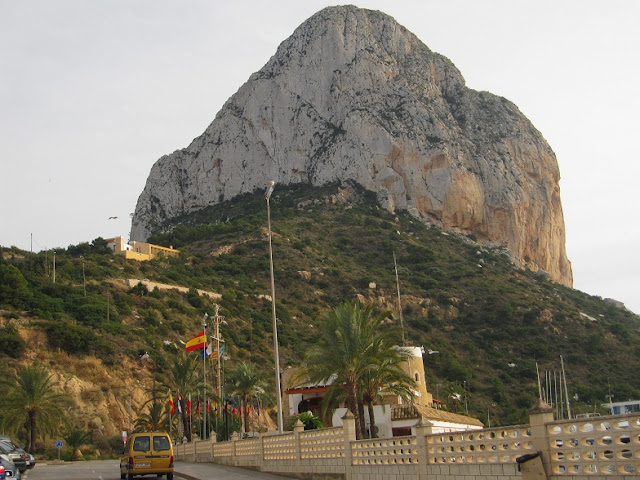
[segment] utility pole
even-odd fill
[[[405,334],[403,322],[403,315],[401,301],[399,280],[395,252],[393,252],[393,255],[395,272],[397,288],[397,296],[399,315],[401,329],[402,337],[402,346],[406,346]]]
[[[206,326],[207,328],[206,320],[209,314],[205,313],[202,320],[203,324],[203,330],[205,334],[205,344],[203,354],[203,372],[204,388],[204,392],[203,399],[204,397],[203,420],[203,424],[202,439],[206,441],[207,435],[207,407],[206,384],[206,347],[207,349],[206,340]]]
[[[216,305],[215,316],[214,314],[215,334],[216,341],[217,363],[217,384],[218,400],[221,404],[222,400],[222,392],[221,369],[220,341],[220,335],[219,326],[224,317],[219,317],[219,305]]]

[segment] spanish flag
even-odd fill
[[[186,351],[188,352],[201,349],[207,347],[206,336],[204,329],[203,331],[196,336],[189,340],[186,344]]]

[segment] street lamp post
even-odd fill
[[[203,352],[203,372],[204,392],[203,399],[204,397],[203,420],[203,424],[202,439],[205,440],[207,439],[207,394],[206,371],[206,347],[207,349],[206,340],[206,331],[207,325],[206,321],[208,317],[208,313],[205,313],[202,320],[203,324],[203,330],[205,333],[205,344]]]
[[[273,263],[272,240],[272,236],[270,218],[270,197],[273,191],[275,182],[271,180],[265,194],[268,218],[268,235],[269,249],[271,290],[272,304],[273,337],[274,345],[275,369],[276,392],[277,404],[277,414],[278,432],[283,434],[283,424],[282,405],[280,379],[279,351],[278,346],[277,330],[276,309],[274,274]]]

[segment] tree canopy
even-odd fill
[[[22,307],[24,300],[30,297],[31,293],[28,287],[28,282],[18,268],[12,265],[0,264],[0,304],[7,304],[17,308]]]
[[[8,377],[5,383],[5,394],[0,397],[0,409],[3,413],[3,427],[12,432],[16,432],[25,425],[27,431],[29,452],[35,452],[36,446],[36,439],[38,435],[55,435],[59,430],[61,419],[66,418],[63,407],[67,399],[59,390],[54,378],[44,368],[37,365],[22,367]]]
[[[249,431],[247,408],[249,403],[252,398],[262,395],[266,386],[261,373],[257,370],[253,364],[245,362],[241,362],[229,373],[228,381],[232,390],[232,395],[236,395],[240,397],[244,421],[244,426],[245,432]]]
[[[363,387],[366,383],[370,392],[379,390],[392,373],[396,380],[404,379],[397,370],[402,358],[402,349],[394,348],[392,342],[380,329],[381,324],[388,316],[388,312],[374,314],[373,305],[364,307],[358,302],[345,302],[332,310],[318,326],[319,337],[307,354],[305,364],[300,376],[305,376],[313,383],[332,383],[325,397],[324,410],[326,412],[346,397],[347,406],[356,417],[356,430],[360,438],[366,436],[363,401]],[[376,378],[376,372],[386,377]]]

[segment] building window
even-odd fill
[[[394,437],[403,436],[407,436],[411,435],[411,427],[392,427],[392,436]]]
[[[418,382],[419,380],[419,376],[417,372],[416,372],[414,376],[415,376],[415,381]]]

